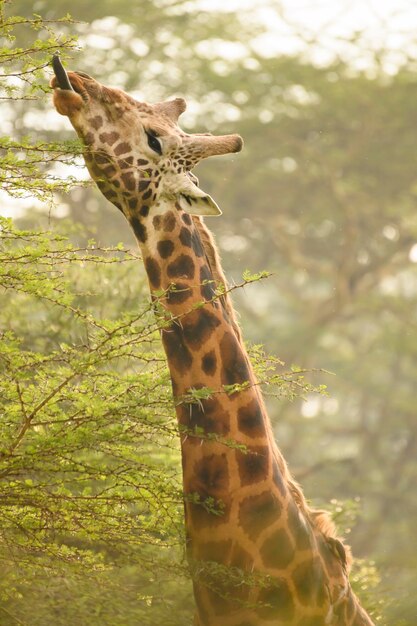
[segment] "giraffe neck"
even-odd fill
[[[134,211],[130,201],[128,218],[140,245],[152,295],[160,302],[168,318],[161,334],[170,372],[181,439],[187,554],[192,574],[198,626],[266,626],[275,622],[294,626],[305,622],[317,626],[340,624],[344,626],[372,625],[351,589],[347,577],[347,564],[343,545],[332,537],[333,530],[325,527],[326,517],[309,509],[300,488],[292,481],[285,462],[274,441],[268,416],[243,344],[230,299],[224,292],[225,281],[213,240],[201,220],[190,216],[174,203],[163,203],[146,212]]]
[[[226,615],[242,611],[245,618],[247,609],[239,608],[240,601],[267,603],[268,587],[258,589],[256,593],[247,585],[238,587],[238,594],[226,584],[228,592],[224,598],[225,582],[221,583],[222,590],[212,588],[206,579],[211,577],[199,564],[210,561],[229,567],[239,568],[249,575],[252,571],[267,575],[283,572],[301,550],[310,567],[318,567],[312,559],[313,549],[310,524],[295,504],[285,463],[275,446],[263,402],[238,329],[228,297],[217,297],[216,286],[224,284],[224,278],[211,240],[201,221],[172,206],[158,208],[144,217],[131,215],[130,222],[141,247],[151,290],[173,319],[161,334],[169,365],[181,437],[188,557],[199,573],[194,579],[195,593],[201,624],[216,624],[220,613],[226,626]],[[282,579],[280,592],[288,597],[288,608],[264,608],[265,615],[294,615],[302,599],[293,598],[290,585]],[[199,389],[211,389],[209,397],[196,399],[192,394]],[[318,596],[314,602],[324,604],[326,599]]]
[[[144,216],[139,212],[129,212],[128,218],[140,246],[152,296],[157,298],[174,321],[169,330],[162,333],[173,383],[175,397],[181,396],[191,388],[206,386],[218,389],[223,385],[244,383],[254,378],[246,353],[241,343],[240,332],[226,287],[225,280],[211,235],[200,218],[191,216],[174,203],[170,204],[163,202]],[[230,371],[221,368],[221,355],[217,352],[220,339],[227,332],[229,343],[239,348],[240,365]],[[178,340],[182,345],[182,350],[175,350]]]

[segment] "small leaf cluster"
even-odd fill
[[[76,49],[76,37],[63,33],[63,26],[74,23],[69,14],[57,20],[43,19],[39,14],[28,17],[9,15],[8,3],[0,2],[0,63],[2,67],[0,78],[0,101],[8,118],[11,108],[17,109],[21,100],[31,100],[42,101],[50,92],[48,71],[53,53],[59,51],[64,57],[72,50]],[[55,142],[40,141],[28,136],[20,136],[17,131],[14,138],[6,137],[0,138],[0,186],[5,193],[18,198],[35,198],[39,200],[52,202],[54,193],[58,191],[66,193],[79,181],[73,174],[63,179],[58,173],[57,165],[64,163],[68,165],[80,165],[81,144],[77,141]]]

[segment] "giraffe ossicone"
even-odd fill
[[[66,72],[56,57],[53,64],[55,75],[51,82],[56,111],[67,116],[85,146],[85,161],[91,175],[106,198],[125,214],[139,242],[151,292],[168,312],[172,321],[161,333],[170,372],[181,440],[187,552],[193,584],[196,609],[195,626],[373,626],[349,584],[349,551],[338,538],[327,514],[310,509],[299,486],[293,481],[284,459],[275,442],[266,409],[240,333],[213,238],[200,216],[220,213],[215,201],[200,189],[191,169],[204,158],[241,151],[243,139],[233,134],[220,137],[204,134],[186,134],[177,124],[186,104],[181,98],[153,105],[139,102],[120,90],[104,86],[82,72]],[[211,394],[195,402],[195,389],[211,389]]]

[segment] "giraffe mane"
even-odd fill
[[[353,559],[351,549],[338,534],[336,526],[329,512],[321,509],[315,509],[309,506],[301,488],[298,484],[292,477],[287,468],[287,474],[286,476],[288,485],[295,502],[299,508],[306,516],[315,530],[322,534],[328,544],[331,548],[333,553],[341,563],[347,574],[350,572]]]

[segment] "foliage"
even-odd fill
[[[76,511],[108,511],[102,501],[79,499],[65,518],[65,494],[47,495],[45,477],[16,460],[17,484],[9,489],[28,501],[23,521],[28,523],[25,546],[16,557],[19,567],[7,565],[8,597],[14,597],[4,608],[26,624],[71,623],[93,614],[98,623],[177,623],[189,622],[188,587],[181,570],[181,540],[176,451],[166,375],[156,357],[159,347],[141,342],[141,324],[152,320],[151,312],[136,300],[141,280],[126,250],[98,254],[86,244],[92,235],[105,246],[134,241],[122,218],[91,188],[68,189],[82,177],[72,129],[56,115],[41,124],[51,106],[45,97],[50,50],[60,49],[69,67],[78,67],[108,84],[123,87],[150,101],[185,94],[190,105],[182,120],[186,130],[241,133],[246,141],[243,154],[217,163],[203,165],[199,172],[201,186],[219,201],[224,211],[221,220],[209,222],[217,234],[228,276],[240,283],[243,268],[249,267],[254,274],[267,268],[272,276],[233,293],[260,377],[276,377],[278,388],[263,387],[273,394],[315,368],[311,389],[288,386],[284,397],[267,399],[280,446],[308,495],[321,506],[333,498],[355,503],[348,521],[335,509],[336,519],[349,534],[355,557],[372,558],[352,574],[356,588],[371,608],[385,597],[384,620],[394,626],[414,626],[416,552],[414,542],[416,455],[415,401],[416,359],[415,325],[416,257],[414,102],[416,94],[415,67],[410,59],[387,76],[376,54],[372,71],[358,71],[336,57],[328,66],[314,67],[307,57],[270,57],[252,43],[259,31],[254,14],[202,11],[195,3],[172,0],[130,2],[110,0],[101,3],[99,20],[95,5],[75,0],[70,4],[75,21],[55,23],[68,11],[68,3],[39,1],[35,7],[44,17],[32,17],[30,2],[3,3],[3,55],[10,54],[2,80],[5,136],[0,145],[2,187],[13,195],[51,199],[52,189],[59,189],[61,211],[49,208],[47,223],[63,230],[70,215],[72,245],[37,233],[31,246],[26,233],[18,245],[30,248],[27,265],[5,266],[4,284],[20,288],[2,307],[5,345],[18,355],[13,375],[24,392],[29,414],[41,403],[41,389],[50,394],[77,367],[81,367],[79,389],[91,389],[89,358],[98,383],[91,409],[103,429],[99,434],[84,421],[79,426],[39,425],[39,430],[27,429],[18,451],[33,437],[40,466],[42,450],[53,452],[51,437],[56,438],[58,459],[65,442],[71,451],[69,469],[80,468],[80,488],[91,487],[95,496],[108,486],[111,496],[130,491],[103,471],[110,444],[99,437],[105,434],[121,447],[123,463],[133,459],[140,472],[138,452],[130,450],[123,420],[115,426],[106,420],[104,394],[127,389],[136,362],[145,385],[150,371],[165,385],[163,402],[148,411],[142,395],[134,409],[136,434],[156,435],[155,459],[152,446],[148,488],[169,465],[161,484],[176,497],[169,504],[172,518],[161,537],[146,546],[134,538],[130,555],[87,539]],[[34,511],[44,497],[55,513],[57,526],[46,520],[43,545],[29,554],[30,523],[40,528]],[[69,402],[41,407],[48,420],[89,408],[82,394],[75,393],[76,378],[68,381]],[[133,535],[130,507],[142,506],[151,519],[158,506],[144,489],[144,502],[121,502],[119,518],[127,523],[120,536]],[[7,391],[15,406],[7,437],[10,445],[18,435],[19,389],[10,384]],[[120,326],[132,321],[133,361],[128,360]],[[81,450],[77,432],[86,434],[86,455],[95,461],[86,469],[75,465]],[[108,343],[111,368],[99,361],[100,346],[114,327],[120,329]],[[19,222],[29,228],[46,217],[31,208]],[[59,476],[72,494],[79,486],[70,473]],[[270,353],[278,353],[287,366],[264,358],[261,342]],[[319,399],[309,393],[325,381],[329,389]],[[73,34],[77,34],[86,51],[76,50]],[[151,531],[141,517],[141,530],[147,538]],[[73,524],[73,530],[62,538],[59,531]],[[73,179],[61,176],[66,162]],[[156,597],[162,584],[166,604]],[[223,54],[225,41],[234,55]],[[62,545],[73,551],[66,560]],[[87,530],[95,526],[87,514]],[[97,293],[98,274],[104,278]],[[36,245],[44,250],[36,257]]]
[[[63,53],[75,47],[75,38],[55,30],[72,23],[70,16],[54,20],[46,20],[37,14],[29,17],[8,15],[7,6],[10,2],[0,1],[0,61],[2,65],[2,72],[0,76],[0,91],[5,121],[13,114],[13,110],[20,110],[20,101],[37,100],[47,91],[44,69],[50,65],[51,54],[59,48]],[[34,198],[52,201],[53,193],[59,190],[67,192],[75,181],[74,176],[64,180],[56,174],[56,164],[65,163],[69,165],[76,163],[76,155],[80,153],[80,147],[74,142],[65,146],[55,142],[45,142],[22,134],[12,139],[8,136],[0,138],[0,182],[2,190],[13,196],[24,198]],[[19,33],[24,42],[24,47],[19,42]]]
[[[17,595],[26,599],[30,585],[39,590],[40,580],[50,580],[52,574],[69,580],[69,589],[84,576],[88,585],[116,586],[116,611],[121,582],[127,571],[140,562],[140,575],[135,569],[136,589],[133,596],[141,593],[160,569],[163,577],[173,550],[181,553],[182,519],[177,439],[167,370],[156,339],[156,323],[149,303],[130,311],[125,294],[120,300],[126,307],[122,316],[117,306],[106,308],[106,319],[98,314],[106,299],[116,299],[135,277],[131,253],[119,250],[76,249],[62,237],[48,233],[17,231],[7,220],[2,220],[1,276],[2,294],[2,337],[0,353],[2,411],[0,465],[2,507],[0,512],[2,531],[1,555],[3,576],[2,595],[5,608],[12,614]],[[146,602],[131,603],[134,616],[147,609]],[[30,623],[43,624],[46,618],[42,607]],[[118,623],[110,605],[104,623]],[[117,577],[112,571],[116,565],[121,569]],[[23,606],[23,621],[29,607]]]
[[[138,280],[136,255],[120,247],[100,250],[91,241],[88,248],[77,248],[60,234],[15,229],[11,221],[0,217],[1,233],[0,260],[0,319],[2,331],[0,347],[0,409],[0,479],[2,539],[0,549],[3,577],[0,589],[1,608],[6,621],[39,625],[53,619],[56,625],[89,618],[89,623],[122,624],[135,622],[177,624],[191,621],[191,604],[183,552],[182,496],[177,432],[167,368],[160,350],[158,332],[168,321],[155,314],[155,304],[147,301],[138,306],[137,295],[144,292],[144,278]],[[277,363],[271,358],[267,362],[258,346],[251,351],[262,376],[261,383],[278,386],[280,394],[289,397],[305,387],[300,373],[275,373]],[[211,390],[194,390],[186,402],[210,396]],[[214,513],[221,503],[205,501],[200,504]],[[80,584],[84,591],[73,603],[73,593]],[[42,598],[33,614],[32,605],[36,597]],[[165,581],[164,594],[160,594],[160,581]]]

